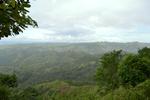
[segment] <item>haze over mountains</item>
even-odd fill
[[[19,82],[25,85],[29,85],[31,84],[38,83],[46,81],[61,80],[66,80],[78,82],[86,82],[90,83],[93,82],[93,77],[100,57],[105,53],[114,50],[119,50],[121,49],[127,52],[132,53],[136,53],[138,49],[145,47],[150,47],[150,43],[140,43],[136,42],[126,43],[121,43],[101,42],[97,42],[93,43],[44,43],[24,44],[2,45],[1,44],[0,51],[0,72],[7,73],[14,73],[18,74]]]

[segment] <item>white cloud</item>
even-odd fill
[[[23,40],[41,41],[64,42],[79,42],[86,41],[90,42],[101,41],[115,41],[122,42],[133,41],[150,42],[150,14],[149,10],[150,6],[150,1],[146,0],[35,0],[37,1],[32,1],[32,6],[30,11],[30,15],[35,19],[36,19],[39,25],[39,29],[30,29],[32,28],[27,29],[24,33],[14,38],[9,38],[9,40],[13,40],[18,39]]]

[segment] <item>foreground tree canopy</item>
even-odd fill
[[[28,8],[30,8],[31,5],[30,4],[29,0],[0,0],[0,39],[4,37],[7,37],[12,35],[16,35],[18,34],[27,28],[29,25],[34,27],[38,25],[37,24],[36,21],[31,18],[28,14],[29,13]]]
[[[123,54],[122,51],[113,51],[109,53],[104,54],[101,58],[100,60],[100,64],[97,70],[96,77],[97,81],[98,79],[98,84],[102,87],[107,87],[109,89],[114,89],[120,86],[120,85],[127,86],[132,86],[134,87],[143,82],[146,80],[150,79],[150,48],[146,47],[144,48],[139,50],[137,54],[126,54],[128,53]]]
[[[135,86],[140,83],[145,81],[146,80],[150,78],[150,64],[148,60],[146,59],[144,59],[140,57],[137,55],[126,55],[122,61],[121,60],[120,65],[118,69],[118,76],[119,74],[121,84],[126,85],[124,84],[129,84],[133,86]]]
[[[121,60],[123,56],[123,54],[122,50],[118,50],[120,51],[114,51],[104,54],[100,59],[100,64],[97,70],[96,75],[96,79],[99,83],[101,86],[105,86],[107,88],[113,88],[113,89],[118,87],[118,81],[119,81],[118,79],[117,72],[119,63]]]

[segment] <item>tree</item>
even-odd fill
[[[11,94],[11,90],[10,92],[11,89],[9,88],[13,88],[17,86],[17,80],[16,75],[10,75],[0,74],[0,100],[11,100],[9,98],[11,97],[9,97]]]
[[[16,87],[17,85],[17,78],[15,74],[14,75],[10,75],[0,74],[0,85],[3,85],[9,87]]]
[[[0,100],[9,100],[10,91],[9,91],[8,87],[5,86],[1,86],[0,84]]]
[[[143,57],[149,59],[150,61],[150,48],[146,47],[144,47],[144,48],[139,50],[138,53],[139,56],[143,58]]]
[[[118,77],[117,72],[118,66],[120,62],[121,58],[122,60],[123,54],[122,50],[118,50],[120,51],[113,51],[109,53],[104,54],[100,59],[100,63],[97,69],[96,75],[96,79],[100,85],[109,88],[107,89],[112,89],[117,88],[119,84],[118,83]]]
[[[28,14],[29,13],[28,8],[30,8],[31,5],[30,4],[29,0],[0,0],[0,40],[3,37],[7,37],[12,35],[16,35],[18,34],[27,28],[28,28],[29,24],[30,25],[34,27],[38,25],[37,24],[36,21],[31,18]]]
[[[140,94],[141,95],[146,99],[142,99],[145,100],[150,100],[150,80],[149,79],[137,85],[135,91],[138,91]]]
[[[118,70],[118,74],[120,78],[121,83],[124,85],[130,85],[135,86],[140,83],[144,81],[149,78],[150,78],[150,63],[146,60],[142,58],[137,55],[129,54],[130,55],[126,55],[120,63]]]

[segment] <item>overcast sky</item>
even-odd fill
[[[11,41],[20,42],[24,41],[39,42],[98,42],[102,41],[119,42],[130,42],[134,41],[145,42],[150,42],[150,0],[33,0],[35,1],[31,1],[30,15],[38,22],[39,28],[30,28],[26,29],[23,33],[17,36],[8,38],[6,39],[2,39],[0,42]]]

